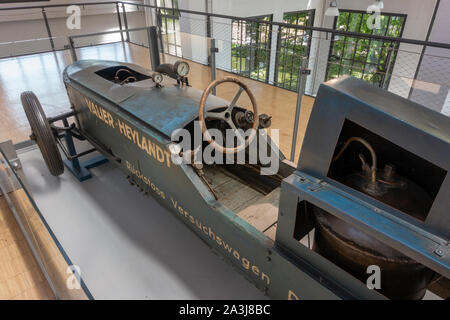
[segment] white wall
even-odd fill
[[[206,16],[200,15],[182,13],[179,21],[180,23],[180,34],[182,49],[182,54],[183,58],[189,59],[200,63],[207,64],[208,60],[209,39],[207,37],[207,32],[206,28],[207,24],[207,20]],[[179,8],[182,9],[204,12],[206,11],[206,4],[205,0],[189,1],[180,0],[179,3]]]
[[[41,11],[38,9],[21,9],[23,10],[5,11],[0,11],[0,57],[5,57],[52,50],[48,39],[48,35]],[[93,33],[103,31],[119,30],[118,18],[115,9],[115,5],[85,6],[81,11],[81,29],[69,30],[66,25],[66,20],[68,16],[65,8],[61,8],[47,9],[47,15],[50,28],[56,49],[61,49],[68,44],[67,37],[70,35]],[[142,27],[146,25],[144,10],[137,11],[136,6],[126,6],[128,24],[130,28]],[[75,44],[79,46],[109,42],[120,41],[120,34],[112,34],[108,35],[78,39]],[[70,3],[75,1],[59,0],[53,0],[48,3],[20,3],[0,5],[0,8],[7,7],[12,7],[22,5],[22,7],[35,5]],[[145,40],[146,33],[130,33],[130,38],[136,42],[141,43]]]

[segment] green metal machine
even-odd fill
[[[431,284],[442,283],[437,291],[447,298],[450,259],[448,250],[450,177],[446,174],[450,168],[450,119],[351,77],[321,85],[308,126],[298,167],[285,160],[264,129],[270,127],[270,116],[259,114],[255,98],[247,86],[234,77],[213,81],[203,92],[188,86],[189,64],[160,65],[153,72],[135,65],[110,61],[85,60],[73,63],[64,70],[64,79],[72,111],[59,117],[47,119],[37,98],[30,92],[22,93],[22,99],[35,139],[52,174],[59,175],[65,170],[58,146],[66,153],[66,166],[81,180],[89,177],[88,169],[107,160],[114,162],[141,191],[155,198],[180,219],[207,244],[232,263],[250,282],[274,299],[420,299]],[[210,93],[223,82],[238,85],[237,95],[230,103]],[[182,128],[194,137],[198,129],[202,140],[191,148],[181,148],[182,141],[173,134]],[[268,150],[272,160],[277,162],[277,170],[269,173],[259,154],[250,162],[252,148]],[[213,136],[213,130],[223,133],[228,128],[237,134],[237,144],[232,148]],[[368,286],[371,274],[366,272],[373,264],[381,269],[381,288]],[[72,137],[88,140],[95,148],[76,154]],[[198,158],[200,151],[208,147],[219,163],[207,163]],[[248,94],[253,111],[239,107],[237,101],[243,92]],[[93,150],[98,150],[104,157],[84,162],[78,159]],[[245,159],[240,163],[227,163],[227,159],[235,160],[242,151]],[[239,129],[262,133],[240,134]],[[70,125],[67,118],[75,117],[75,123]],[[415,202],[403,204],[413,197]],[[408,274],[395,280],[398,274]],[[420,212],[411,214],[417,207]],[[63,119],[63,126],[56,126]]]

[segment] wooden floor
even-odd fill
[[[37,95],[47,115],[54,116],[69,110],[69,102],[62,79],[62,71],[71,61],[69,51],[54,52],[4,59],[0,59],[0,141],[11,140],[16,143],[29,139],[30,129],[20,101],[21,92],[31,90]],[[8,207],[4,198],[0,195],[0,299],[50,299],[54,297],[34,259]],[[272,129],[279,129],[279,145],[282,152],[289,157],[290,151],[297,95],[293,92],[242,77],[238,77],[248,85],[256,97],[260,113],[266,113],[272,116]],[[77,49],[78,59],[100,59],[132,62],[148,68],[150,64],[148,49],[132,44],[115,43]],[[45,232],[36,220],[36,226],[42,233],[41,245],[57,273],[64,274],[66,265]],[[190,84],[194,87],[203,90],[210,82],[210,69],[203,65],[191,62]],[[253,190],[248,193],[255,192],[254,197],[243,206],[235,208],[252,221],[251,211],[243,209],[252,205],[265,207],[276,200],[277,192],[264,196]],[[304,133],[314,99],[304,95],[301,112],[296,156],[297,160]],[[238,88],[228,85],[218,88],[217,95],[231,101]],[[274,238],[275,220],[269,225],[260,227],[268,236]],[[242,95],[239,101],[240,106],[250,107],[249,100],[246,95]],[[72,292],[62,297],[69,298],[86,298],[83,294]],[[165,55],[161,57],[163,62],[174,62],[177,58]],[[14,195],[23,203],[27,202],[24,192]],[[234,75],[218,70],[217,78]],[[218,190],[224,189],[228,186],[225,182]],[[273,214],[272,207],[267,210]],[[226,203],[231,206],[237,204]],[[62,275],[60,281],[64,282]],[[63,293],[65,288],[60,288]],[[25,208],[25,211],[33,209]]]

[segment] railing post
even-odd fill
[[[55,48],[53,38],[52,36],[50,27],[48,21],[46,13],[45,8],[42,8],[42,13],[44,21],[47,31],[50,43],[53,52],[54,50],[55,52]]]
[[[158,34],[160,45],[160,51],[163,52],[164,52],[164,45],[162,35],[162,17],[160,11],[161,10],[157,8],[156,11],[156,22],[158,29]]]
[[[120,11],[118,2],[116,2],[116,9],[118,21],[119,29],[121,30],[120,34],[121,38],[121,41],[124,42],[124,39],[122,29],[122,24],[120,15]]]
[[[388,62],[388,63],[385,74],[384,75],[382,83],[382,88],[387,89],[386,87],[389,73],[392,65],[392,57],[394,48],[392,44],[391,43],[387,49],[387,53],[386,58]],[[392,74],[391,75],[392,77]]]
[[[149,49],[151,65],[152,70],[156,70],[156,67],[160,65],[160,52],[158,46],[158,40],[157,27],[155,26],[151,26],[147,28],[148,41],[149,45]]]
[[[123,2],[122,4],[123,18],[124,22],[124,26],[126,31],[127,39],[126,41],[128,42],[130,41],[130,37],[128,29],[128,25],[126,12],[125,5]]]
[[[298,84],[298,94],[296,108],[294,123],[293,135],[292,140],[290,160],[294,162],[296,147],[298,129],[300,114],[302,99],[305,90],[307,77],[310,74],[311,70],[307,68],[308,64],[308,59],[303,57],[302,61],[300,69],[299,67]]]
[[[211,19],[211,18],[208,14],[206,17],[206,36],[209,38],[213,37],[212,36]],[[210,12],[209,5],[209,0],[205,0],[205,12],[208,13]]]
[[[73,40],[71,36],[69,36],[68,39],[69,46],[71,54],[71,55],[73,62],[77,61],[77,57],[75,49]]]
[[[216,58],[215,56],[218,51],[218,48],[216,48],[215,41],[215,39],[210,39],[210,53],[211,71],[211,81],[214,81],[216,78]],[[212,93],[214,95],[216,95],[216,88],[213,88]]]

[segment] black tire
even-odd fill
[[[32,132],[39,147],[45,162],[50,172],[54,176],[60,176],[64,171],[64,167],[60,152],[59,152],[57,144],[51,128],[40,103],[38,99],[34,93],[30,91],[26,91],[21,94],[21,102],[30,125]]]

